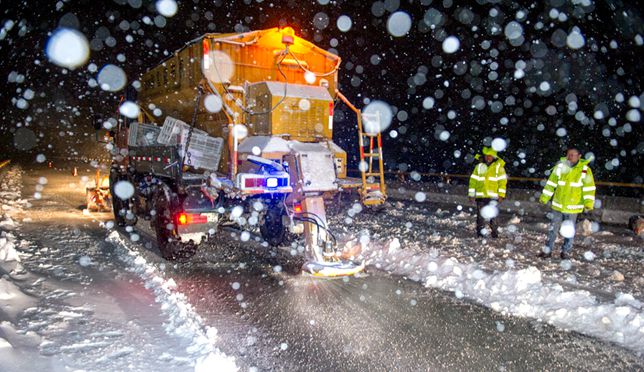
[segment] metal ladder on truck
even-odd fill
[[[372,114],[363,113],[354,106],[338,91],[336,91],[339,98],[356,113],[357,117],[359,142],[360,160],[359,169],[361,173],[361,179],[362,183],[360,191],[361,201],[364,206],[375,206],[382,205],[387,198],[385,181],[384,180],[384,170],[380,119],[379,112]],[[374,158],[378,162],[374,170]],[[365,119],[367,126],[363,125],[363,119]]]
[[[384,182],[384,171],[381,133],[380,132],[380,116],[378,112],[372,114],[362,113],[358,114],[358,124],[360,155],[360,167],[362,182],[362,203],[367,206],[379,205],[383,204],[386,199],[386,186]],[[374,169],[374,159],[377,159],[377,169]],[[364,119],[364,125],[361,119]]]

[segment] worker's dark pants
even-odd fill
[[[476,228],[478,236],[484,236],[489,235],[494,238],[498,238],[498,226],[496,222],[496,218],[492,218],[488,221],[481,213],[482,209],[490,203],[494,199],[486,198],[476,198],[477,211],[477,215]],[[486,234],[483,234],[483,231],[486,226],[486,222],[489,222],[490,229],[490,233]]]

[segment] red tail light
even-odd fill
[[[297,214],[302,213],[303,210],[301,204],[297,203],[295,205],[294,203],[294,208],[293,208],[295,213]]]
[[[198,214],[181,213],[177,215],[177,220],[179,225],[199,224],[203,224],[208,222],[207,220],[207,216],[206,216],[199,214]]]
[[[244,187],[247,188],[259,188],[264,187],[264,178],[246,178],[244,182]]]

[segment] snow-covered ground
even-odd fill
[[[20,193],[22,184],[20,167],[12,167],[0,183],[2,214],[0,222],[0,370],[25,370],[28,362],[31,370],[66,370],[70,368],[89,370],[236,370],[237,365],[234,359],[223,354],[217,346],[230,340],[218,338],[216,330],[207,324],[169,277],[164,263],[143,252],[124,234],[114,231],[113,223],[94,220],[74,206],[76,217],[64,217],[55,210],[38,222],[27,217],[31,202],[50,203],[46,198],[56,194],[42,177],[36,189],[38,197],[27,200]],[[485,240],[475,238],[474,217],[467,206],[411,201],[391,201],[390,207],[377,213],[366,211],[351,202],[329,212],[331,224],[342,239],[352,237],[365,243],[369,270],[380,270],[450,292],[457,298],[481,304],[506,315],[537,319],[559,327],[618,344],[642,358],[644,351],[644,316],[642,306],[642,240],[620,227],[600,226],[599,231],[577,238],[572,261],[562,261],[557,258],[543,261],[535,257],[545,239],[546,222],[542,216],[518,216],[501,214],[501,239]],[[47,219],[76,218],[68,228],[59,229],[60,224],[41,223]],[[66,246],[50,244],[55,239]]]
[[[98,228],[95,236],[77,226],[92,220],[78,212],[82,221],[70,222],[69,228],[60,228],[60,224],[38,224],[40,231],[34,232],[29,226],[32,220],[23,213],[30,203],[21,197],[22,172],[18,166],[4,172],[0,187],[0,203],[2,207],[0,222],[0,371],[53,371],[74,369],[91,370],[171,370],[220,371],[237,370],[234,359],[223,354],[216,348],[217,334],[215,329],[204,325],[184,296],[176,292],[173,281],[164,279],[156,266],[128,247],[118,233],[99,227],[98,221],[91,221]],[[47,180],[41,177],[37,193],[47,186]],[[41,218],[65,218],[54,214]]]
[[[365,212],[357,203],[344,214],[333,216],[332,226],[342,226],[343,232],[366,244],[368,248],[363,252],[370,266],[454,293],[456,297],[472,300],[505,314],[538,319],[559,327],[613,342],[632,350],[641,357],[644,353],[644,311],[642,307],[644,280],[642,273],[644,254],[642,238],[621,227],[599,226],[594,229],[588,227],[589,222],[580,222],[572,260],[560,260],[557,254],[545,261],[535,257],[545,243],[547,224],[544,216],[519,217],[515,215],[501,215],[500,239],[482,239],[475,236],[475,216],[472,207],[413,201],[391,201],[392,205],[378,213]]]

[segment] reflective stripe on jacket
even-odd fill
[[[594,206],[595,194],[596,189],[592,172],[588,165],[589,161],[581,158],[578,163],[571,168],[565,158],[562,158],[560,162],[553,168],[540,197],[540,202],[546,204],[552,197],[552,209],[564,213],[582,213],[584,209],[592,210]]]
[[[468,193],[468,197],[497,199],[500,197],[505,198],[506,194],[507,178],[506,172],[504,168],[505,163],[502,159],[498,158],[488,166],[485,162],[479,163],[475,168],[471,176],[470,176]]]

